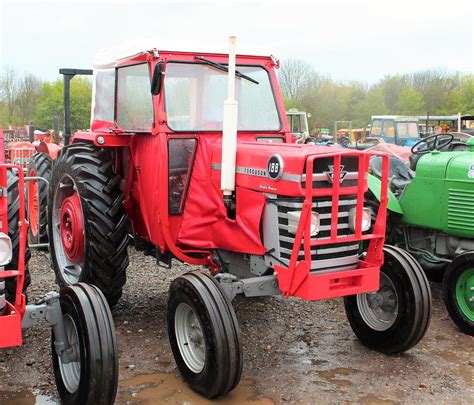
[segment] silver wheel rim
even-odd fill
[[[362,318],[367,325],[374,330],[379,331],[387,331],[395,322],[398,315],[398,296],[394,285],[388,276],[384,273],[380,271],[380,287],[377,292],[360,294],[357,295],[357,303],[358,309]]]
[[[53,239],[53,243],[55,255],[61,275],[64,280],[69,286],[79,282],[82,271],[83,263],[79,264],[70,261],[64,252],[60,229],[61,213],[61,207],[64,200],[66,198],[73,194],[77,189],[74,180],[69,175],[64,174],[61,178],[56,188],[54,193],[52,215]]]
[[[61,357],[58,355],[59,367],[63,383],[68,392],[75,393],[79,387],[81,370],[80,359],[79,337],[77,331],[74,321],[70,315],[66,314],[63,318],[68,342],[72,358],[79,361],[72,361],[68,363],[63,363]]]
[[[189,369],[196,374],[201,372],[204,369],[206,356],[206,349],[205,340],[200,321],[193,309],[187,303],[180,303],[176,309],[174,322],[176,339],[180,352],[181,356]]]

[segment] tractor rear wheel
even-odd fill
[[[60,286],[72,285],[78,282],[85,282],[97,286],[104,294],[110,305],[114,305],[120,298],[126,279],[125,271],[129,263],[127,249],[128,245],[127,218],[122,204],[123,194],[119,188],[120,177],[114,173],[112,157],[107,149],[98,148],[88,144],[78,143],[63,148],[55,162],[51,175],[48,211],[48,222],[50,249],[53,268]]]
[[[48,195],[48,185],[43,181],[30,180],[27,184],[27,207],[29,215],[29,240],[33,243],[46,243],[48,239],[47,234],[47,217]],[[30,160],[27,169],[28,177],[41,177],[49,181],[51,173],[52,161],[51,157],[45,153],[35,153]]]
[[[20,244],[20,239],[18,223],[20,216],[19,190],[18,183],[18,176],[8,169],[7,174],[8,211],[8,233],[12,243],[12,259],[10,263],[5,266],[5,270],[18,270],[18,264]],[[6,299],[13,304],[15,300],[17,282],[15,278],[7,278],[5,281]],[[28,263],[31,256],[30,251],[26,245],[25,256],[25,276],[23,288],[23,293],[25,293],[27,288],[31,282],[31,278],[28,266]]]
[[[431,312],[431,293],[427,279],[421,267],[413,257],[405,251],[396,247],[384,245],[384,263],[380,271],[380,287],[377,292],[345,297],[344,302],[347,316],[350,324],[355,334],[364,345],[372,349],[388,354],[394,354],[406,351],[417,344],[425,334],[429,325]]]
[[[443,282],[443,289],[444,301],[448,311],[452,319],[461,331],[469,335],[474,336],[474,252],[467,252],[458,256],[449,266],[445,274]]]
[[[201,272],[192,272],[176,278],[170,287],[167,316],[168,332],[171,346],[175,360],[183,378],[193,389],[208,398],[216,398],[226,395],[238,385],[241,377],[243,360],[239,326],[231,303],[215,279]]]
[[[80,283],[76,285],[63,288],[60,293],[60,301],[67,342],[73,357],[70,362],[64,362],[60,356],[56,353],[54,332],[52,339],[52,360],[56,384],[62,403],[70,405],[90,405],[99,404],[104,405],[113,404],[116,396],[118,381],[118,356],[113,319],[105,298],[101,292],[95,287]]]

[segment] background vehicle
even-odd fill
[[[398,159],[392,156],[390,167],[390,181],[388,226],[387,241],[403,248],[413,254],[428,274],[439,280],[443,279],[444,298],[449,314],[463,332],[474,336],[474,138],[468,140],[465,151],[448,151],[453,142],[453,134],[438,134],[425,138],[412,147],[413,154],[410,158],[410,168]],[[371,163],[372,172],[376,177],[369,174],[370,189],[376,197],[380,186],[380,158],[375,158]]]
[[[463,133],[469,135],[474,136],[474,115],[470,114],[463,114],[465,115],[460,114],[448,115],[436,115],[418,116],[419,124],[422,133],[427,136],[436,132],[436,128],[445,123],[450,129],[449,133],[450,132],[455,131],[459,133]]]
[[[118,380],[118,356],[112,317],[104,296],[97,288],[82,283],[61,289],[60,293],[50,292],[34,304],[27,305],[26,289],[30,282],[28,267],[30,253],[27,244],[27,230],[28,224],[25,217],[25,209],[24,194],[25,178],[22,166],[0,163],[0,186],[4,191],[0,198],[0,218],[1,222],[0,233],[0,348],[22,345],[22,329],[28,328],[34,325],[41,319],[48,321],[52,328],[51,354],[55,378],[59,395],[64,404],[113,404],[116,395]],[[0,138],[4,137],[0,130]]]
[[[403,146],[411,146],[418,142],[420,138],[418,123],[418,118],[416,117],[389,115],[382,115],[378,116],[372,116],[370,135],[372,137],[381,137],[385,142]]]
[[[112,57],[95,67],[91,132],[78,132],[60,152],[51,172],[48,213],[51,260],[58,280],[63,286],[85,280],[99,287],[112,305],[118,301],[126,280],[128,233],[133,235],[137,248],[156,256],[157,263],[171,267],[173,257],[184,262],[209,267],[211,275],[198,271],[179,276],[170,287],[168,306],[168,331],[174,356],[182,376],[192,388],[210,398],[225,395],[239,383],[242,369],[242,350],[238,323],[231,302],[237,293],[249,297],[281,294],[311,300],[344,296],[347,315],[354,332],[365,345],[385,353],[401,353],[416,344],[425,334],[430,318],[430,290],[422,269],[405,250],[384,245],[387,188],[382,186],[382,202],[373,223],[364,202],[370,153],[293,143],[275,73],[276,61],[271,57],[235,55],[235,38],[231,38],[229,55],[222,54],[143,50],[136,50],[128,57]],[[388,159],[384,157],[384,180],[388,182]],[[367,241],[367,251],[359,252],[360,241]]]
[[[304,143],[310,138],[308,123],[308,118],[310,118],[312,114],[301,111],[295,108],[290,108],[286,113],[290,129],[291,134],[295,136],[297,140],[297,142]]]

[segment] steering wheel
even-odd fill
[[[411,153],[415,155],[421,155],[426,154],[434,150],[441,150],[445,149],[452,143],[454,139],[454,135],[450,133],[438,133],[440,134],[435,134],[422,139],[412,146]],[[420,146],[423,145],[423,147]]]

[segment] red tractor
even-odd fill
[[[0,162],[0,349],[22,345],[22,329],[29,328],[42,319],[46,320],[52,327],[51,351],[54,374],[59,395],[63,403],[76,405],[113,404],[116,396],[118,380],[118,359],[113,320],[105,298],[98,288],[82,283],[62,288],[60,293],[50,292],[34,304],[27,305],[26,289],[30,283],[28,264],[30,253],[27,243],[27,233],[28,223],[25,216],[25,201],[24,194],[26,178],[22,166]],[[0,130],[0,156],[4,156],[3,145],[3,132]]]
[[[404,352],[419,342],[429,326],[431,299],[429,285],[418,263],[404,250],[384,245],[389,157],[384,157],[380,207],[376,213],[364,205],[370,153],[293,143],[275,73],[278,62],[272,57],[235,55],[233,38],[229,55],[148,49],[104,62],[94,70],[93,110],[90,132],[76,132],[54,161],[50,181],[48,220],[51,258],[58,282],[64,286],[86,281],[97,286],[113,306],[119,299],[127,277],[129,234],[138,249],[156,256],[157,264],[171,267],[173,258],[186,263],[207,266],[209,272],[194,271],[176,278],[169,289],[168,316],[169,337],[176,363],[184,379],[194,389],[209,398],[225,395],[239,383],[242,370],[242,351],[239,328],[231,301],[237,293],[249,297],[279,295],[310,300],[343,297],[349,322],[357,337],[368,347],[388,354]]]

